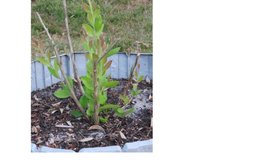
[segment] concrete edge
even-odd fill
[[[133,142],[127,143],[123,146],[122,150],[124,151],[122,152],[153,152],[153,142],[151,138],[150,140],[140,141]]]
[[[149,139],[149,140],[126,143],[122,148],[119,146],[112,146],[100,147],[88,148],[84,148],[80,149],[79,153],[90,152],[153,152],[153,139]],[[75,151],[71,150],[55,148],[52,148],[44,146],[37,147],[35,144],[31,143],[31,152],[34,153],[56,153],[56,152],[61,153],[75,153]]]

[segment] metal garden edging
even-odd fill
[[[129,76],[131,68],[135,62],[136,54],[132,54],[128,55],[124,53],[119,53],[107,58],[110,60],[112,60],[112,64],[108,70],[107,75],[111,75],[111,78],[118,79],[124,78],[125,80]],[[32,61],[31,66],[31,91],[33,91],[45,88],[55,83],[59,82],[59,80],[51,75],[46,67],[40,63],[36,61]],[[141,54],[139,62],[140,64],[140,75],[141,75],[145,76],[150,78],[148,79],[152,79],[153,74],[152,73],[153,64],[152,61],[152,54]],[[78,71],[79,75],[81,76],[86,74],[86,63],[87,59],[85,55],[85,53],[75,53],[75,61]],[[64,69],[67,75],[72,76],[72,67],[69,56],[65,54],[64,54],[60,56]],[[52,57],[52,61],[53,63],[53,59]]]
[[[153,150],[153,141],[154,140],[150,139],[149,140],[126,143],[122,148],[119,146],[118,145],[114,146],[101,147],[85,148],[80,149],[78,153],[95,152],[152,152]],[[50,153],[48,152],[61,153],[75,153],[75,151],[66,149],[52,148],[44,146],[38,147],[34,144],[32,142],[31,147],[31,152]]]
[[[118,53],[108,58],[108,60],[112,60],[112,64],[108,70],[106,75],[110,75],[114,79],[127,79],[130,74],[130,70],[134,63],[136,58],[136,54],[132,54],[128,55],[125,53]],[[31,66],[31,91],[43,89],[56,83],[60,81],[51,75],[46,67],[40,63],[36,61],[32,61]],[[98,147],[94,148],[86,148],[80,149],[79,153],[86,152],[152,152],[153,148],[152,139],[149,140],[126,143],[123,148],[119,146]],[[140,69],[139,74],[152,80],[153,78],[152,70],[153,68],[152,54],[142,53],[139,61],[140,65]],[[86,75],[86,63],[87,59],[84,52],[75,52],[75,62],[78,70],[79,76]],[[44,146],[37,148],[35,144],[31,143],[31,152],[74,152],[73,150],[59,149],[51,148]],[[72,66],[69,56],[63,53],[60,57],[65,71],[67,75],[71,76],[73,75]],[[52,58],[52,64],[54,59]]]

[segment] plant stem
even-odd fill
[[[140,51],[139,53],[138,51],[137,56],[135,60],[134,66],[132,68],[128,81],[126,87],[124,88],[123,95],[127,95],[126,94],[132,82],[133,77],[134,73],[135,70],[138,64],[138,63],[140,56]]]
[[[103,54],[102,54],[98,60],[98,62],[96,63],[98,63],[105,57],[109,50],[113,48],[113,47],[116,43],[118,41],[116,41],[111,44],[109,49],[104,50]]]
[[[93,73],[94,89],[94,114],[93,116],[95,125],[98,125],[99,123],[99,114],[98,116],[99,112],[98,113],[99,109],[98,94],[98,88],[97,73],[97,62],[98,61],[94,60],[93,69]]]
[[[83,87],[81,83],[81,81],[78,75],[78,73],[75,62],[75,57],[73,48],[71,39],[70,35],[70,31],[68,22],[67,7],[66,0],[63,0],[64,12],[65,18],[65,22],[67,34],[67,38],[70,50],[70,58],[72,63],[74,75],[75,80],[76,79],[79,86],[80,92],[82,96],[84,93]]]
[[[76,96],[72,88],[74,88],[70,84],[64,70],[63,70],[61,62],[59,58],[58,50],[57,49],[56,45],[54,41],[49,33],[49,32],[42,19],[41,18],[41,17],[37,11],[36,13],[43,27],[49,38],[49,40],[50,40],[55,52],[55,56],[57,61],[63,77],[67,85],[68,85],[71,96],[71,97],[74,101],[79,109],[83,114],[84,116],[85,114],[85,112],[83,108],[79,102],[79,101]],[[85,117],[88,119],[86,115]]]

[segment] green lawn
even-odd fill
[[[105,24],[104,32],[111,38],[119,40],[116,46],[121,46],[121,52],[134,52],[135,50],[133,45],[136,40],[144,43],[148,46],[142,46],[142,52],[152,52],[152,0],[95,0],[100,6],[102,11]],[[62,0],[35,0],[32,4],[32,18],[31,22],[32,38],[32,50],[33,58],[38,53],[44,53],[49,47],[47,37],[42,27],[35,14],[36,10],[40,13],[50,32],[56,41],[61,52],[68,52],[66,41],[64,18]],[[67,0],[69,21],[69,24],[73,40],[74,50],[82,51],[83,32],[81,25],[86,22],[86,15],[81,4],[87,0]]]

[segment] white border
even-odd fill
[[[200,0],[196,1],[192,0],[172,1],[153,0],[154,14],[153,12],[154,50],[153,55],[154,67],[154,152],[150,154],[44,154],[30,154],[30,36],[30,1],[12,0],[0,2],[0,17],[1,55],[0,66],[1,82],[0,86],[1,100],[0,140],[1,144],[1,165],[36,165],[40,166],[53,165],[121,165],[159,165],[166,163],[173,165],[197,165],[201,166],[216,165],[260,165],[259,157],[260,153],[259,115],[260,105],[260,82],[259,75],[260,67],[259,62],[260,48],[259,1],[255,0],[240,1],[230,0],[220,0],[216,1]]]

